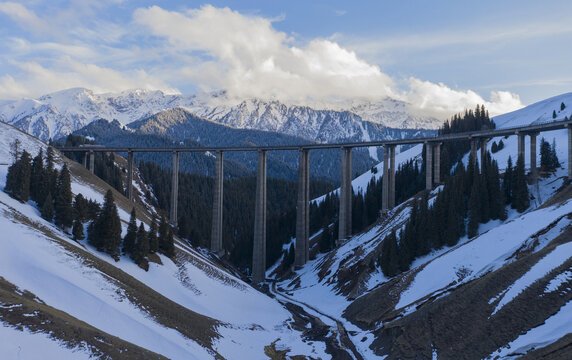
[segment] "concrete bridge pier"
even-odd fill
[[[212,228],[211,235],[211,250],[215,252],[221,257],[224,253],[222,242],[223,211],[223,188],[224,170],[223,166],[224,162],[224,156],[223,151],[216,151],[215,170],[215,178],[213,196]]]
[[[389,209],[389,181],[390,183],[389,176],[389,170],[390,154],[389,145],[385,145],[384,148],[383,174],[382,195],[382,210],[385,211]]]
[[[88,164],[89,166],[88,157],[88,152],[83,152],[83,166],[87,169],[89,170]]]
[[[253,249],[252,282],[255,284],[261,283],[265,280],[266,260],[266,204],[267,200],[266,163],[266,159],[267,155],[266,150],[258,150],[258,161],[255,206],[254,236]]]
[[[471,156],[472,156],[472,164],[468,164],[474,167],[476,166],[477,160],[477,148],[476,139],[472,138],[470,138]]]
[[[396,146],[394,145],[390,145],[389,150],[390,148],[390,161],[389,184],[389,208],[392,209],[395,207],[395,175],[396,171],[395,164],[395,154]]]
[[[433,170],[433,145],[429,142],[425,142],[426,152],[426,168],[425,166],[426,174],[426,190],[431,190],[433,186],[433,178],[432,174]]]
[[[440,171],[441,173],[440,164],[440,153],[441,143],[435,143],[433,147],[434,149],[434,183],[438,185],[441,183],[440,178]]]
[[[517,132],[516,134],[518,138],[518,155],[517,162],[521,155],[524,161],[525,152],[524,150],[525,144],[525,134],[521,132]]]
[[[537,159],[537,144],[536,139],[538,135],[538,133],[531,133],[529,134],[530,138],[530,157],[531,175],[533,183],[536,183],[538,178]]]
[[[295,267],[298,268],[306,264],[309,259],[309,203],[310,199],[309,190],[309,149],[300,149],[299,154],[298,184],[297,203],[296,232],[295,259]]]
[[[127,198],[132,201],[133,199],[133,188],[132,184],[133,180],[133,159],[134,155],[133,151],[129,151],[128,154],[128,161],[127,186],[126,190],[127,194]]]
[[[179,162],[179,151],[173,151],[173,155],[172,162],[173,160],[172,169],[172,182],[170,212],[170,221],[173,226],[177,227],[177,219],[178,197],[178,184]]]
[[[480,156],[480,173],[483,174],[485,170],[486,159],[487,153],[487,147],[489,139],[487,138],[483,138],[481,139]]]
[[[89,151],[89,169],[92,174],[94,173],[94,153],[93,151]]]
[[[352,149],[351,147],[342,147],[341,152],[342,152],[340,200],[339,219],[339,239],[340,241],[351,235],[352,227],[352,200],[353,190],[351,182],[352,178],[351,172],[352,170],[352,163],[351,159]]]

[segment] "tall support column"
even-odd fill
[[[211,250],[220,255],[224,254],[222,243],[223,210],[223,190],[224,168],[223,169],[224,160],[223,151],[216,151],[215,170],[215,179],[213,195],[212,229],[211,234]]]
[[[87,152],[83,152],[83,164],[86,169],[90,169],[88,167],[88,161],[89,155],[88,157],[88,152],[86,151]]]
[[[432,149],[433,147],[431,143],[427,142],[425,143],[426,151],[426,168],[425,166],[426,174],[426,188],[427,190],[431,190],[433,186],[433,182],[432,174],[433,168]]]
[[[340,194],[339,230],[339,240],[342,240],[351,235],[352,225],[352,208],[351,206],[353,190],[351,182],[352,178],[351,173],[352,170],[351,155],[352,148],[343,147],[342,150],[342,172],[341,177],[342,182]]]
[[[127,196],[129,200],[133,200],[133,188],[132,184],[133,178],[133,151],[129,151],[128,154],[128,163],[127,184]]]
[[[171,202],[170,213],[170,223],[177,227],[177,218],[178,196],[178,184],[179,162],[179,152],[175,151],[173,153],[172,176]]]
[[[523,157],[523,161],[524,160],[525,152],[524,148],[525,144],[525,134],[523,133],[517,133],[518,141],[518,157]],[[517,159],[518,161],[518,158]]]
[[[471,138],[470,141],[471,152],[472,160],[472,164],[469,165],[472,165],[473,167],[476,165],[477,159],[477,154],[476,139]]]
[[[435,184],[439,184],[441,183],[440,178],[440,171],[441,173],[440,164],[440,153],[441,143],[437,143],[433,145],[434,151],[434,180]]]
[[[484,173],[485,166],[486,162],[486,157],[487,151],[488,139],[487,138],[483,138],[481,139],[480,158],[480,169],[481,174]]]
[[[568,124],[568,180],[572,182],[572,124]]]
[[[538,134],[539,133],[531,133],[530,136],[530,156],[531,176],[534,184],[537,181],[538,175],[536,150],[536,138]]]
[[[89,169],[91,173],[94,173],[94,153],[93,151],[89,151]]]
[[[397,146],[394,145],[390,146],[390,161],[389,184],[389,208],[391,209],[395,207],[395,175],[396,171],[395,164],[395,153],[396,147]]]
[[[258,150],[258,158],[257,181],[256,188],[255,211],[254,237],[253,250],[252,282],[256,284],[263,282],[265,280],[266,262],[266,202],[267,198],[266,191],[266,150]]]
[[[388,167],[389,167],[390,157],[389,145],[385,145],[384,148],[383,174],[382,195],[382,210],[384,211],[389,209],[389,191],[390,183]]]
[[[295,265],[298,268],[306,264],[309,259],[309,176],[309,149],[300,149],[299,154],[298,184],[297,205],[296,232]]]

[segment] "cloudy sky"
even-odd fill
[[[66,0],[20,0],[16,2],[0,2],[0,99],[32,97],[72,87],[85,87],[98,92],[114,92],[135,88],[158,89],[186,94],[223,88],[238,97],[272,97],[292,101],[317,101],[358,97],[380,98],[388,96],[407,101],[418,110],[443,117],[483,102],[492,113],[503,113],[557,94],[572,91],[572,2],[555,0],[540,1],[494,0],[472,1],[339,1],[335,0],[301,1],[271,1],[253,0],[200,2],[194,1]]]

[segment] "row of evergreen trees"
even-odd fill
[[[105,251],[118,261],[120,253],[121,237],[121,222],[111,189],[107,191],[103,207],[93,200],[87,200],[81,193],[73,197],[71,189],[71,183],[70,172],[65,162],[59,172],[54,165],[54,153],[52,147],[48,147],[45,162],[42,148],[33,159],[26,150],[19,151],[20,143],[16,141],[11,144],[11,152],[15,161],[9,166],[4,191],[19,201],[26,202],[30,200],[36,203],[44,219],[53,223],[67,233],[71,232],[74,240],[81,240],[85,239],[84,224],[90,222],[88,226],[88,242],[94,246],[99,251]],[[158,231],[160,236],[156,235],[156,220],[154,219],[149,233],[139,231],[131,248],[129,244],[132,238],[132,226],[135,221],[135,211],[133,208],[131,222],[124,243],[124,253],[129,254],[137,264],[147,268],[147,254],[159,251],[170,257],[174,257],[174,243],[172,230],[163,216]],[[144,229],[141,223],[139,230]]]
[[[393,276],[408,269],[415,258],[428,254],[432,250],[456,245],[460,238],[466,235],[470,237],[477,235],[479,223],[485,223],[492,219],[506,220],[506,205],[510,205],[521,213],[529,207],[529,197],[523,159],[520,157],[515,168],[512,167],[512,161],[509,157],[506,173],[501,181],[497,162],[487,153],[485,163],[481,165],[480,173],[477,161],[470,156],[467,168],[460,161],[456,166],[453,176],[446,179],[443,189],[438,194],[430,207],[429,202],[429,192],[425,192],[421,199],[414,200],[409,219],[399,233],[399,241],[395,230],[384,239],[381,253],[378,263],[386,276]]]

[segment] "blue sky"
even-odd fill
[[[176,1],[82,0],[52,1],[24,0],[17,2],[0,2],[0,99],[35,97],[49,92],[80,86],[103,92],[142,88],[188,93],[225,88],[238,97],[263,96],[295,101],[343,99],[354,97],[394,97],[411,103],[422,111],[443,117],[482,102],[494,113],[502,113],[572,89],[572,2],[568,1],[281,1]]]

